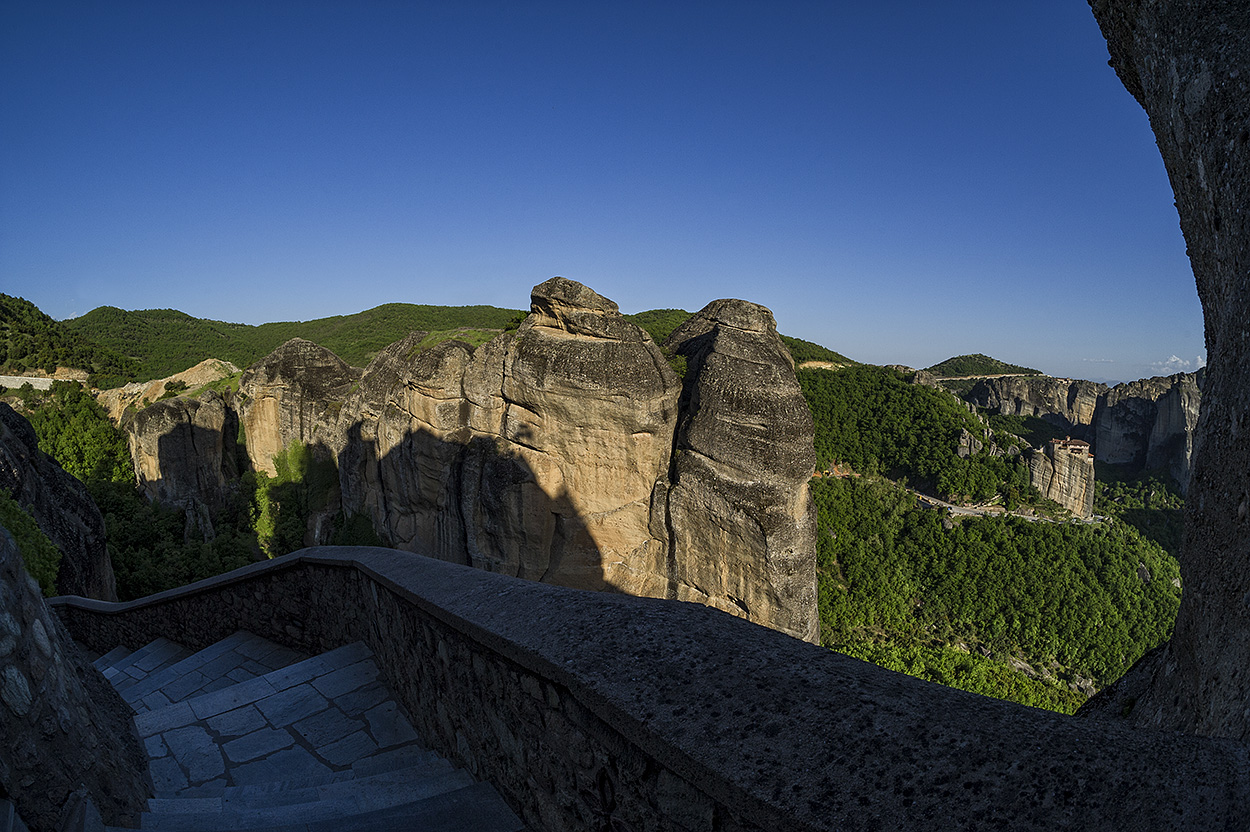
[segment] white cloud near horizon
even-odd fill
[[[1162,374],[1175,374],[1200,369],[1206,365],[1206,356],[1200,354],[1192,361],[1185,359],[1173,354],[1167,360],[1152,362],[1149,366],[1156,372]]]

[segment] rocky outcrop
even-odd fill
[[[576,282],[555,278],[534,288],[530,314],[519,328],[476,349],[452,340],[418,354],[415,335],[379,353],[346,399],[331,441],[339,466],[344,511],[368,514],[380,535],[396,546],[506,574],[574,587],[697,600],[805,638],[815,638],[814,530],[806,483],[813,467],[811,421],[768,310],[738,301],[715,302],[673,338],[688,364],[685,387],[650,336],[621,316],[616,304]]]
[[[649,336],[620,315],[615,303],[572,281],[557,277],[533,289],[531,313],[515,333],[506,333],[476,350],[453,340],[416,355],[410,338],[378,354],[344,407],[336,441],[345,510],[368,510],[376,527],[393,545],[507,574],[571,586],[662,596],[668,592],[665,564],[666,532],[651,529],[651,497],[668,469],[681,383]]]
[[[169,377],[153,381],[131,383],[119,388],[98,391],[95,395],[96,401],[104,407],[115,426],[120,424],[127,409],[141,407],[150,402],[158,402],[164,395],[181,390],[193,390],[240,372],[239,368],[229,362],[216,359],[206,359],[193,367]]]
[[[240,380],[237,404],[249,459],[256,470],[275,476],[274,456],[295,441],[311,445],[319,440],[318,430],[334,423],[341,407],[352,386],[359,380],[362,371],[351,367],[327,349],[299,337],[288,341],[245,371]]]
[[[15,802],[21,817],[34,832],[46,832],[66,828],[65,824],[89,797],[106,823],[132,826],[153,788],[147,773],[147,756],[138,740],[129,708],[96,669],[87,663],[58,620],[43,603],[37,583],[25,573],[14,539],[0,526],[0,750],[0,792]]]
[[[1189,478],[1194,432],[1198,419],[1203,371],[1122,383],[1110,388],[1103,384],[1046,377],[1004,377],[980,380],[967,396],[975,405],[1006,415],[1038,416],[1056,425],[1072,436],[1090,441],[1097,461],[1120,466],[1129,474],[1147,471],[1166,471],[1184,494]]]
[[[1078,517],[1087,518],[1093,513],[1095,471],[1093,455],[1089,453],[1089,444],[1079,440],[1054,440],[1047,443],[1039,450],[1031,451],[1028,458],[1030,483],[1044,498],[1052,500]]]
[[[777,332],[772,313],[762,306],[738,300],[715,300],[672,333],[664,345],[688,360],[670,481],[665,499],[676,597],[771,622],[772,626],[813,642],[818,638],[815,610],[815,509],[807,486],[815,465],[812,417],[794,373],[792,361]]]
[[[127,435],[138,486],[148,498],[169,503],[194,499],[210,507],[218,505],[232,480],[238,476],[236,457],[237,416],[224,397],[214,391],[197,400],[181,397],[159,401],[139,411],[130,411],[122,420],[121,429]]]
[[[1094,453],[1098,461],[1124,466],[1133,471],[1165,470],[1184,491],[1189,483],[1189,465],[1193,452],[1194,430],[1198,424],[1198,410],[1203,396],[1199,389],[1202,376],[1202,372],[1152,378],[1117,385],[1109,390],[1100,405],[1094,439]]]
[[[1037,416],[1063,427],[1074,436],[1084,436],[1086,428],[1094,423],[1099,400],[1108,389],[1106,385],[1087,381],[1038,376],[1004,376],[979,380],[966,397],[978,406],[1003,415]]]
[[[1250,738],[1250,542],[1250,341],[1245,335],[1250,300],[1250,121],[1250,18],[1243,3],[1214,0],[1175,0],[1167,3],[1138,0],[1093,0],[1091,4],[1108,43],[1112,65],[1127,89],[1146,110],[1170,179],[1204,314],[1208,358],[1187,498],[1185,544],[1180,564],[1184,589],[1173,635],[1166,647],[1143,658],[1116,687],[1135,691],[1118,711],[1137,723],[1243,740]]]
[[[339,489],[321,514],[364,515],[387,545],[523,578],[579,588],[699,601],[809,640],[816,640],[813,508],[806,485],[814,467],[813,422],[769,310],[743,301],[715,301],[671,336],[669,347],[687,360],[685,384],[647,333],[621,315],[615,303],[579,283],[558,277],[533,288],[530,313],[515,332],[506,332],[476,349],[455,339],[421,351],[422,333],[413,333],[379,353],[362,373],[311,342],[293,339],[244,372],[235,402],[211,395],[198,402],[177,398],[153,404],[126,420],[136,469],[149,497],[212,505],[230,485],[234,407],[253,468],[274,474],[273,456],[297,440],[338,465]],[[325,535],[309,533],[308,543],[325,542]]]
[[[77,595],[104,600],[116,600],[115,580],[112,565],[106,549],[104,520],[98,508],[83,484],[65,471],[50,457],[39,450],[37,437],[29,422],[5,404],[0,403],[0,488],[7,490],[17,502],[30,513],[43,532],[62,553],[57,580],[58,595]]]

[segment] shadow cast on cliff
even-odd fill
[[[458,431],[448,439],[426,428],[409,428],[383,453],[376,437],[368,435],[363,421],[349,426],[344,446],[336,456],[344,524],[351,524],[356,517],[367,517],[378,539],[390,547],[516,577],[594,590],[613,589],[603,565],[603,553],[588,517],[578,509],[572,496],[562,486],[553,492],[543,488],[542,478],[518,448],[526,448],[527,435],[517,434],[512,447],[495,438]]]

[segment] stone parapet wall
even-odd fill
[[[946,829],[1232,829],[1250,812],[1250,754],[1240,742],[1134,730],[1109,722],[1075,719],[936,686],[848,658],[700,605],[577,590],[524,581],[388,549],[319,547],[125,605],[61,598],[54,605],[75,636],[99,649],[118,641],[135,646],[160,634],[198,647],[241,627],[310,652],[359,639],[367,643],[430,745],[494,784],[532,828],[549,830]]]

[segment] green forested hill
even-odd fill
[[[894,478],[905,478],[944,497],[986,500],[1000,493],[1010,504],[1029,498],[1027,469],[1020,457],[990,456],[988,447],[965,459],[957,455],[962,431],[984,438],[985,427],[955,397],[945,391],[908,383],[900,372],[884,367],[861,365],[839,370],[801,369],[796,373],[814,418],[817,464],[821,469],[836,464],[847,465],[861,473],[884,473]],[[995,438],[1004,449],[1019,442],[1012,436],[996,433]]]
[[[287,340],[298,337],[320,344],[355,366],[364,366],[375,353],[413,331],[437,332],[461,329],[502,331],[520,312],[488,306],[450,307],[394,303],[383,305],[360,313],[301,322],[277,322],[254,326],[195,318],[175,310],[126,311],[112,307],[101,307],[79,318],[64,322],[67,331],[128,353],[138,362],[140,379],[160,378],[177,373],[209,357],[225,359],[245,368]]]
[[[855,475],[813,479],[812,490],[818,513],[818,573],[822,644],[898,671],[984,694],[1070,713],[1085,699],[1066,684],[1082,679],[1104,686],[1168,634],[1179,602],[1177,561],[1155,542],[1174,543],[1146,509],[1165,500],[1156,487],[1131,483],[1101,490],[1104,505],[1117,505],[1123,518],[1094,525],[1026,521],[1010,516],[951,518],[920,505],[915,495],[880,474],[917,484],[953,498],[1003,496],[1003,503],[1039,502],[1021,458],[991,457],[984,450],[965,459],[955,453],[963,430],[982,438],[986,427],[949,392],[909,383],[893,369],[863,365],[836,371],[800,369],[798,376],[815,421],[818,467],[837,464]],[[1006,431],[993,432],[1000,448],[1015,441]],[[1026,664],[1033,669],[1034,678],[1017,669]]]
[[[482,305],[459,307],[391,303],[358,313],[301,322],[276,322],[255,326],[196,318],[176,310],[128,311],[113,307],[100,307],[76,319],[54,324],[70,334],[130,357],[128,381],[167,377],[209,358],[220,358],[245,368],[291,338],[299,337],[324,346],[354,366],[364,366],[380,350],[415,330],[431,333],[431,342],[455,336],[476,344],[518,323],[525,312]],[[691,314],[681,309],[660,309],[625,315],[660,343]],[[851,364],[850,360],[820,345],[782,335],[796,362],[812,360]]]
[[[30,302],[21,298],[0,294],[0,374],[19,376],[38,369],[52,374],[59,366],[85,370],[92,375],[92,382],[105,387],[127,379],[137,370],[137,363],[128,359],[122,354],[90,338],[76,337]]]
[[[920,508],[913,496],[883,479],[814,479],[812,492],[819,510],[818,569],[822,642],[834,649],[935,681],[1043,707],[1071,711],[1084,700],[1059,682],[1082,677],[1102,686],[1117,678],[1141,655],[1167,638],[1179,601],[1177,561],[1126,523],[1112,522],[1099,525],[1034,523],[1011,517],[987,517],[946,524],[937,512]],[[1008,658],[1021,659],[1053,681],[1033,679],[1009,667]]]
[[[1000,361],[984,354],[972,354],[953,357],[927,368],[926,371],[941,378],[954,377],[1013,374],[1018,375],[1042,375],[1041,371]]]

